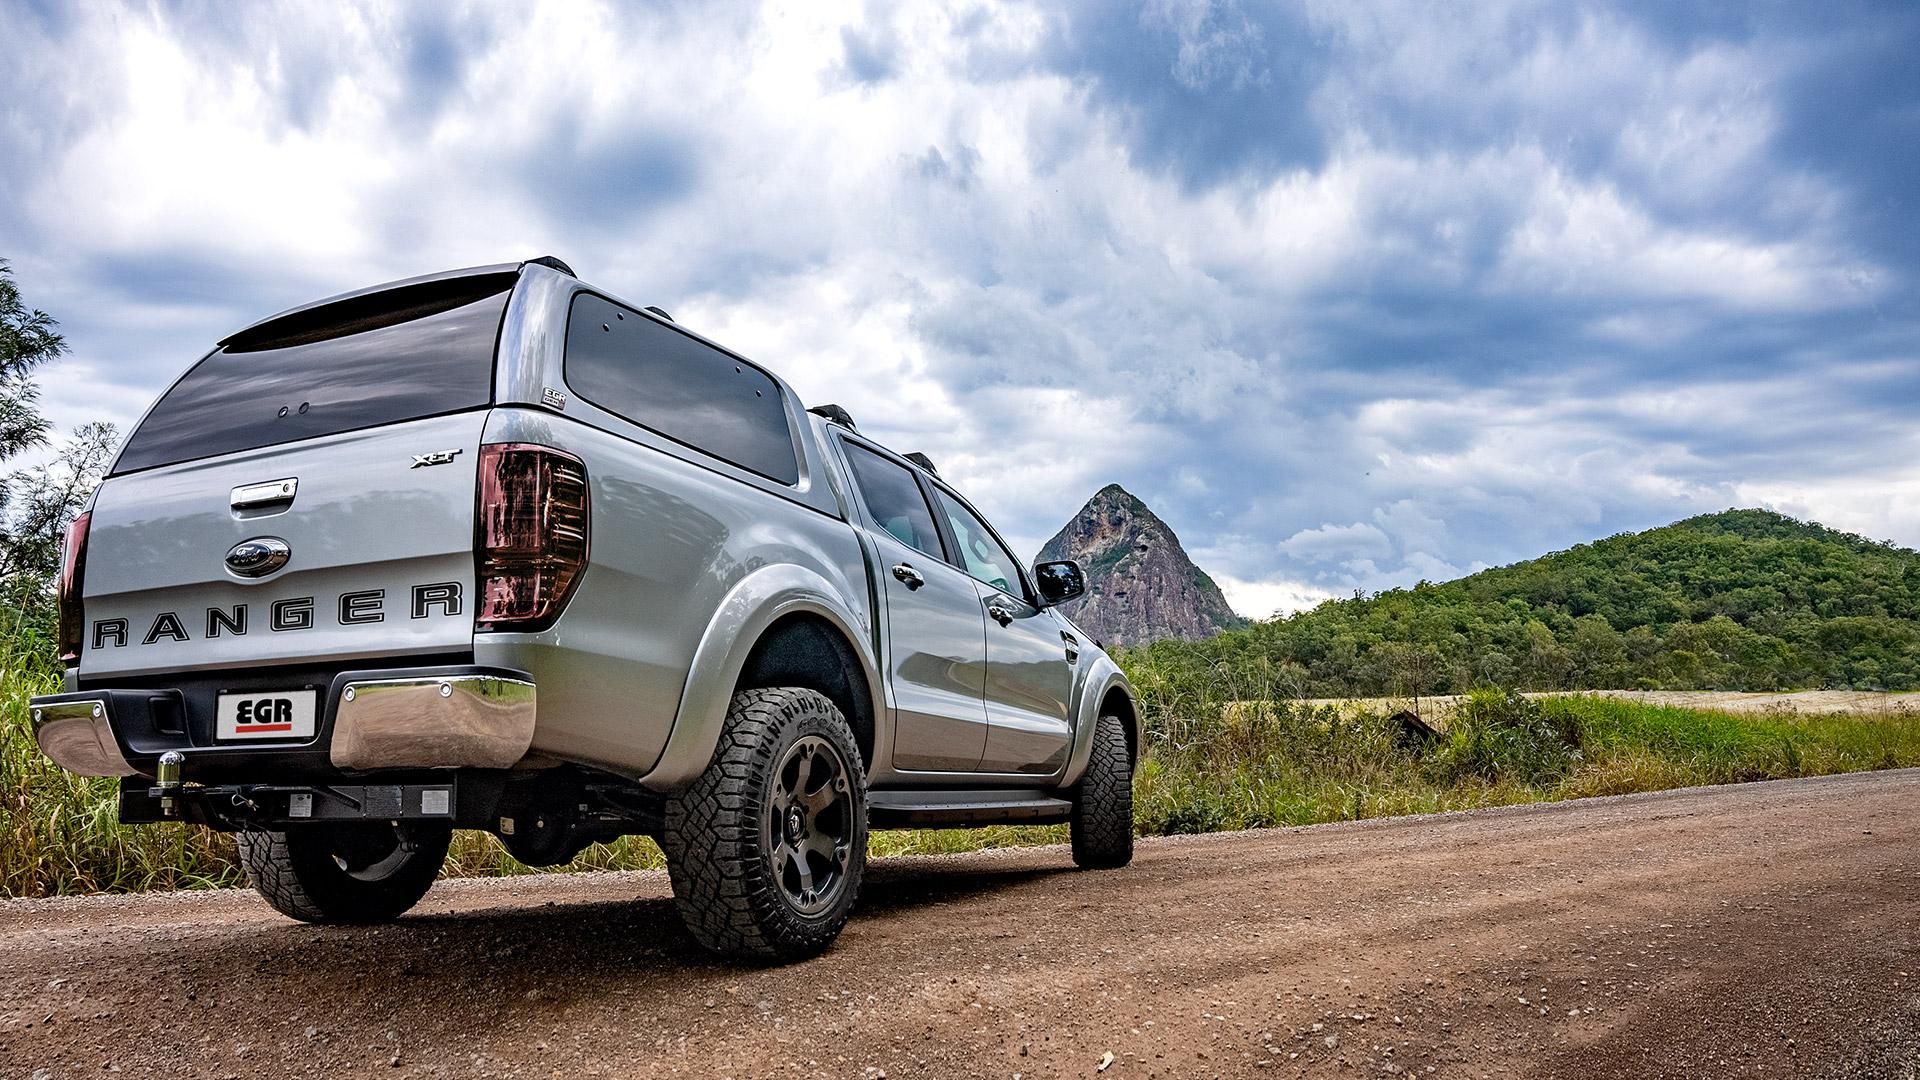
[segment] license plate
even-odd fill
[[[225,693],[218,696],[216,703],[216,738],[220,740],[309,740],[315,735],[316,691],[304,690],[288,692]]]

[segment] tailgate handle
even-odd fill
[[[232,509],[237,510],[292,503],[297,489],[297,478],[286,478],[232,488],[230,503]]]

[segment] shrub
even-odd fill
[[[1582,759],[1580,729],[1563,714],[1549,715],[1535,702],[1517,693],[1491,688],[1473,690],[1458,706],[1448,726],[1446,739],[1438,745],[1430,760],[1437,776],[1446,783],[1472,778],[1487,782],[1511,780],[1527,784],[1540,784],[1560,779],[1574,769]]]

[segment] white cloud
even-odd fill
[[[1803,519],[1817,520],[1830,527],[1860,534],[1875,540],[1893,539],[1909,545],[1920,532],[1920,468],[1900,465],[1883,475],[1809,481],[1754,480],[1733,485],[1737,504],[1762,506]]]
[[[1384,532],[1372,524],[1362,523],[1339,525],[1329,523],[1316,528],[1301,530],[1280,543],[1279,550],[1292,558],[1311,563],[1338,562],[1361,557],[1382,557],[1392,553],[1392,544]]]
[[[1302,582],[1284,580],[1246,581],[1216,574],[1214,578],[1236,613],[1249,618],[1261,620],[1282,616],[1309,609],[1329,599],[1337,598],[1341,593]]]

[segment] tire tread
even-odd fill
[[[668,801],[663,840],[677,908],[690,934],[707,949],[730,958],[781,962],[822,952],[840,932],[857,897],[865,860],[865,773],[849,728],[833,701],[813,690],[783,687],[745,690],[733,697],[713,760],[693,785]],[[855,834],[845,897],[822,919],[800,918],[780,897],[759,849],[760,798],[789,728],[811,728],[837,742],[857,796]]]
[[[416,836],[412,862],[382,881],[362,881],[347,876],[334,865],[313,836],[295,835],[289,831],[243,830],[236,835],[237,855],[251,885],[274,909],[291,918],[308,923],[365,924],[392,921],[417,904],[430,889],[445,859],[452,830],[425,830]]]
[[[1090,759],[1073,802],[1070,829],[1073,862],[1084,868],[1118,868],[1131,862],[1134,843],[1132,796],[1132,761],[1119,717],[1103,716],[1097,720]]]

